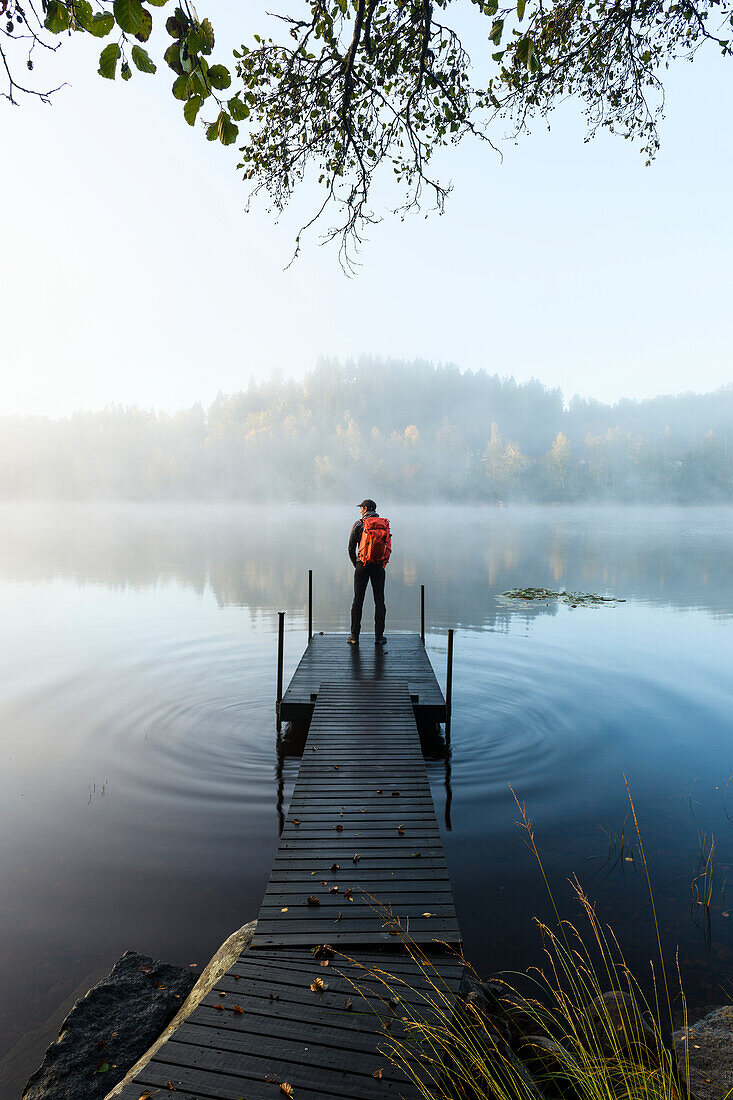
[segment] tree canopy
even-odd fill
[[[661,75],[675,58],[692,58],[705,43],[731,55],[733,0],[514,0],[508,6],[499,0],[299,0],[296,14],[275,14],[278,33],[271,36],[254,35],[225,62],[214,58],[215,32],[211,22],[185,0],[81,0],[29,0],[0,0],[0,67],[6,83],[2,94],[14,104],[29,94],[48,100],[56,90],[35,82],[35,62],[43,51],[57,49],[66,34],[76,33],[100,40],[99,73],[103,78],[129,80],[134,72],[155,73],[157,65],[145,47],[159,18],[172,39],[161,57],[174,76],[172,88],[189,126],[202,121],[207,140],[240,147],[239,168],[255,194],[264,191],[279,212],[305,177],[317,179],[322,194],[309,225],[332,209],[336,218],[326,236],[340,237],[345,256],[377,216],[369,203],[376,171],[385,168],[401,188],[400,212],[420,207],[426,200],[441,211],[449,189],[431,169],[435,152],[470,135],[489,142],[499,119],[521,134],[535,117],[545,117],[568,95],[582,101],[590,135],[601,126],[640,142],[645,157],[651,160],[659,145],[658,124],[664,101]],[[460,13],[474,16],[486,41],[485,53],[472,59],[449,17]]]

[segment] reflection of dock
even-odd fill
[[[301,764],[252,944],[125,1092],[123,1100],[137,1100],[142,1090],[172,1087],[191,1100],[278,1098],[283,1081],[291,1085],[296,1098],[416,1096],[416,1091],[379,1050],[380,1039],[404,1037],[410,1003],[419,1015],[427,980],[404,946],[406,937],[420,948],[441,990],[456,993],[463,969],[453,950],[460,946],[460,933],[415,718],[446,719],[446,705],[419,635],[391,636],[385,651],[365,642],[357,651],[346,645],[344,634],[314,636],[282,700],[281,717],[310,720]],[[380,975],[394,975],[387,990]]]

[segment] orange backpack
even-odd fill
[[[358,552],[358,558],[364,564],[375,564],[386,566],[391,554],[391,536],[388,519],[372,516],[362,518],[363,529]]]

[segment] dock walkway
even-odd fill
[[[283,1082],[292,1086],[295,1099],[416,1097],[415,1089],[379,1051],[379,1041],[405,1033],[405,1016],[425,1010],[424,998],[434,982],[448,998],[458,990],[463,968],[452,948],[460,947],[460,932],[415,719],[420,699],[433,715],[446,706],[420,638],[391,636],[385,651],[364,644],[358,651],[346,646],[345,635],[315,635],[284,695],[282,717],[294,713],[284,706],[306,708],[311,721],[298,775],[252,944],[122,1095],[125,1100],[138,1100],[146,1090],[173,1089],[187,1100],[278,1100]],[[406,935],[424,954],[430,976],[412,960],[404,945]]]

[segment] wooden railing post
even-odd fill
[[[277,689],[276,706],[277,728],[279,732],[281,721],[281,709],[283,682],[284,631],[285,611],[278,612],[278,642],[277,665]]]
[[[313,635],[313,570],[309,568],[308,575],[308,642],[311,642]]]
[[[454,630],[449,628],[448,633],[447,662],[446,683],[446,739],[449,743],[451,726],[452,700],[452,680],[453,658],[453,650]]]
[[[424,584],[420,584],[420,632],[423,645],[425,644],[425,588]]]

